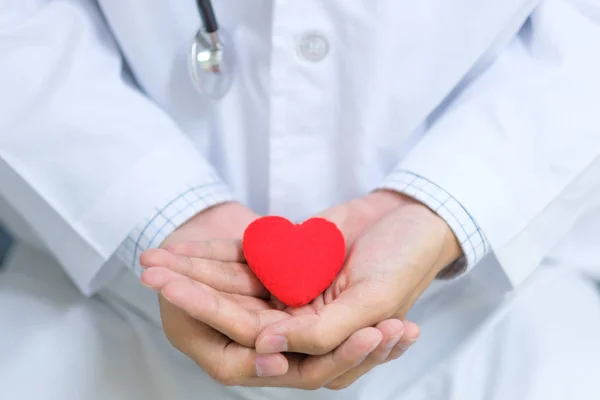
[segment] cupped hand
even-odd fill
[[[171,280],[171,286],[166,284],[172,276],[162,276],[160,274],[143,272],[142,281],[152,287],[162,284],[164,290],[158,292],[163,329],[168,339],[175,347],[194,360],[212,376],[224,382],[229,382],[238,375],[257,374],[253,363],[250,368],[245,364],[236,364],[235,360],[256,356],[254,352],[250,353],[246,347],[231,342],[228,337],[210,325],[193,318],[183,309],[174,304],[183,298],[190,304],[197,302],[203,303],[215,291],[208,286],[199,284],[191,286],[184,281]],[[245,228],[259,216],[247,208],[235,202],[227,202],[207,209],[192,218],[176,230],[161,244],[162,248],[170,248],[184,242],[197,241],[221,240],[241,237]],[[214,274],[209,282],[218,287],[231,287],[233,292],[241,287],[241,294],[234,299],[243,303],[249,308],[267,311],[260,316],[270,322],[275,321],[285,313],[269,313],[270,307],[262,300],[266,295],[266,291],[256,279],[247,274],[241,274],[242,280],[235,280],[236,272],[232,269],[239,265],[228,261],[237,259],[237,253],[228,252],[228,248],[216,244],[203,248],[204,253],[223,261],[217,265],[226,265],[232,268],[222,268],[222,273]],[[141,255],[140,262],[144,267],[167,264],[171,262],[168,257],[169,253],[163,250],[148,250]],[[281,355],[260,356],[266,367],[274,374],[286,373],[288,367],[287,360]],[[172,302],[165,299],[163,295],[172,296]],[[244,343],[253,346],[250,341]]]
[[[149,250],[142,255],[142,264],[148,268],[141,277],[143,282],[161,293],[161,307],[165,331],[174,346],[191,357],[216,380],[225,384],[252,386],[279,386],[308,389],[324,387],[339,389],[347,386],[377,365],[399,357],[418,336],[418,327],[411,322],[394,319],[383,320],[372,327],[365,327],[354,332],[334,349],[327,353],[311,357],[299,354],[257,354],[253,347],[259,333],[271,324],[298,315],[318,312],[319,300],[302,309],[288,309],[275,299],[270,299],[268,293],[245,264],[239,240],[217,240],[201,242],[171,242],[165,244],[165,250]],[[372,211],[363,200],[346,203],[331,210],[336,219],[354,227],[357,232],[348,232],[348,243],[363,228],[376,220],[377,212]]]
[[[264,354],[287,351],[316,355],[327,353],[341,344],[356,331],[391,318],[402,319],[425,289],[442,269],[461,255],[461,249],[452,232],[443,220],[420,203],[405,198],[369,227],[359,234],[351,244],[346,264],[329,289],[312,306],[319,309],[318,313],[304,312],[269,326],[260,333],[256,341],[257,352]],[[334,209],[333,212],[327,211],[321,215],[336,222],[344,232],[345,228],[344,214]],[[341,214],[342,222],[335,221]]]
[[[399,357],[418,334],[418,329],[414,324],[394,319],[385,320],[373,327],[365,327],[354,332],[342,343],[330,352],[316,356],[308,356],[281,352],[265,355],[258,354],[253,348],[258,334],[272,324],[286,319],[307,309],[288,310],[279,301],[270,298],[267,292],[244,262],[240,242],[236,240],[224,241],[218,240],[209,242],[189,242],[168,246],[163,250],[149,250],[142,255],[142,263],[147,267],[142,276],[143,282],[161,293],[165,330],[173,345],[196,361],[209,375],[225,385],[254,386],[274,386],[307,389],[326,387],[340,390],[377,365]]]

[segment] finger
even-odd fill
[[[330,208],[316,215],[316,217],[323,218],[335,224],[342,233],[346,242],[346,247],[350,248],[352,244],[360,233],[365,224],[357,213],[352,211],[352,208],[349,203],[343,203],[343,204]]]
[[[167,268],[161,267],[151,267],[144,270],[141,275],[140,279],[143,284],[159,292],[166,284],[179,280],[190,279],[182,275]]]
[[[359,284],[342,293],[336,300],[320,309],[318,313],[295,316],[270,326],[260,333],[256,342],[256,351],[262,354],[277,353],[286,351],[314,355],[321,355],[329,353],[347,339],[353,333],[364,327],[372,326],[381,321],[388,318],[391,313],[386,311],[386,305],[377,299],[377,294],[364,291]],[[369,306],[364,305],[365,299],[368,299]]]
[[[284,310],[289,314],[293,316],[308,315],[312,315],[319,312],[320,309],[325,305],[324,296],[321,294],[310,303],[304,306],[300,307],[285,307]]]
[[[272,307],[268,301],[267,301],[250,296],[223,293],[224,297],[231,299],[231,300],[245,309],[251,311],[263,311],[267,310],[278,311],[283,311]]]
[[[408,321],[404,321],[405,328],[405,332],[402,338],[392,350],[386,361],[391,361],[396,359],[400,357],[410,348],[415,344],[418,339],[420,335],[420,331],[419,327],[415,324]]]
[[[243,384],[247,379],[259,376],[257,369],[257,355],[252,349],[244,347],[230,340],[210,327],[191,318],[184,312],[161,298],[161,312],[164,330],[172,345],[191,358],[215,380],[225,385],[236,385]],[[260,356],[261,369],[260,376],[273,376],[284,375],[288,369],[288,363],[284,356],[280,354]]]
[[[187,281],[199,286],[202,290],[204,288],[203,284],[192,280],[191,279],[169,269],[160,267],[152,267],[143,271],[141,278],[143,284],[159,292],[168,284],[175,281]],[[241,295],[222,292],[222,295],[232,300],[237,303],[242,307],[250,311],[256,311],[274,308],[266,301],[252,296]]]
[[[340,390],[349,386],[361,377],[377,366],[385,362],[388,358],[393,349],[400,341],[403,336],[405,328],[401,320],[394,319],[390,319],[379,323],[376,327],[382,334],[383,339],[376,349],[359,365],[334,379],[325,386],[332,390]]]
[[[273,295],[272,294],[269,300],[269,304],[271,305],[271,308],[287,312],[287,306]]]
[[[164,249],[175,254],[190,257],[225,262],[242,263],[246,262],[242,249],[241,240],[212,240],[210,241],[192,241],[166,245]]]
[[[183,275],[189,278],[206,284],[217,290],[230,293],[243,294],[263,298],[268,298],[269,294],[262,284],[247,265],[235,262],[223,262],[185,256],[171,253],[165,250],[159,249],[152,249],[143,253],[140,259],[140,263],[146,268],[159,267],[163,267]]]
[[[259,332],[269,325],[290,317],[285,312],[274,310],[252,311],[246,309],[239,304],[215,290],[201,283],[195,283],[185,280],[177,280],[166,285],[161,291],[161,295],[172,304],[180,308],[193,318],[206,324],[242,345],[248,347],[253,347],[254,343]]]
[[[289,359],[289,368],[286,375],[268,379],[250,379],[248,384],[256,386],[275,386],[314,390],[325,386],[332,380],[359,365],[378,346],[382,339],[382,334],[377,328],[369,327],[360,330],[351,335],[340,347],[333,352],[320,356],[311,356],[302,359],[297,357]]]

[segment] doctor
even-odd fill
[[[458,1],[214,1],[223,45],[224,72],[233,78],[225,91],[220,82],[205,78],[199,86],[189,78],[190,43],[202,24],[194,1],[0,0],[0,191],[2,220],[21,238],[0,281],[0,381],[5,399],[598,399],[600,308],[594,279],[600,277],[600,6],[593,0],[506,0],[501,2]],[[362,254],[373,253],[378,267],[385,258],[416,266],[426,285],[388,287],[377,300],[386,312],[368,313],[373,297],[354,304],[361,312],[339,331],[331,328],[331,319],[319,323],[329,335],[321,342],[304,325],[292,326],[303,315],[266,320],[261,338],[234,336],[235,319],[212,319],[202,301],[226,295],[245,296],[249,303],[265,294],[228,247],[207,254],[197,242],[214,239],[235,239],[256,215],[277,214],[299,221],[323,211],[343,227]],[[281,356],[282,345],[312,356],[344,361],[314,373],[308,384],[292,374],[294,359]],[[420,334],[419,342],[399,358],[373,370],[343,391],[299,392],[296,388],[344,388],[379,363],[396,357]],[[408,244],[390,233],[406,232],[407,220],[418,217],[419,236]],[[444,256],[420,270],[425,251],[435,238]],[[206,266],[208,273],[194,274],[177,268],[172,258]],[[141,253],[153,270],[145,287],[139,283]],[[219,353],[218,342],[228,335],[242,352]]]

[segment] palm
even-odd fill
[[[364,230],[351,245],[345,265],[331,286],[310,306],[319,313],[305,312],[268,327],[257,339],[257,351],[266,352],[269,348],[259,346],[262,340],[270,336],[284,334],[291,351],[309,354],[321,354],[338,346],[354,332],[390,318],[403,318],[443,266],[455,259],[460,249],[447,225],[436,215],[421,205],[406,205],[380,219]],[[337,224],[344,230],[344,221]]]
[[[196,360],[209,374],[221,381],[225,378],[220,371],[248,370],[258,355],[254,348],[258,335],[267,327],[295,316],[311,314],[316,316],[325,303],[323,294],[310,304],[299,308],[289,308],[271,296],[257,280],[247,265],[240,263],[241,259],[232,260],[213,248],[207,253],[201,250],[207,243],[188,243],[169,248],[170,252],[163,250],[150,250],[144,256],[144,263],[148,268],[141,279],[164,295],[160,302],[165,332],[169,338],[179,338],[172,344],[186,354],[202,353],[206,357],[213,355],[221,361],[217,364],[207,363],[204,357]],[[358,331],[342,346],[328,354],[313,356],[298,354],[275,354],[266,356],[271,367],[286,374],[276,380],[266,381],[254,377],[243,383],[247,386],[290,386],[315,385],[310,381],[325,379],[318,387],[332,381],[334,385],[345,383],[349,384],[390,355],[389,341],[397,337],[403,324],[399,321],[387,320],[377,325],[377,329],[369,328]],[[359,361],[366,356],[365,350],[379,341],[382,348],[373,353],[375,358],[363,364]],[[239,243],[229,241],[218,244],[220,250],[227,248],[227,254],[241,254],[235,250]],[[332,360],[340,360],[339,366]],[[402,353],[396,351],[394,358]],[[202,282],[211,282],[212,287]],[[210,242],[214,248],[216,242]]]
[[[435,277],[445,238],[446,227],[441,219],[423,207],[414,205],[405,207],[385,217],[364,231],[352,245],[344,268],[324,295],[326,305],[336,300],[347,301],[359,299],[364,307],[371,307],[374,320],[393,317],[400,318],[404,317],[414,303]]]
[[[325,295],[321,294],[309,304],[298,308],[288,307],[270,294],[253,273],[244,260],[240,242],[236,240],[222,240],[207,242],[188,242],[167,246],[166,250],[150,250],[144,254],[143,263],[147,267],[152,267],[144,273],[143,279],[157,289],[161,289],[176,282],[176,286],[185,291],[194,288],[195,296],[203,296],[203,303],[208,307],[221,308],[224,304],[228,307],[238,307],[245,310],[256,319],[283,319],[293,316],[317,313],[326,303]]]
[[[143,281],[169,298],[170,302],[184,310],[194,319],[203,321],[219,332],[245,346],[252,347],[260,329],[271,323],[291,317],[280,302],[272,298],[268,292],[245,263],[239,241],[235,240],[218,240],[220,241],[188,242],[168,245],[165,249],[155,249],[145,252],[142,256],[142,265],[148,268],[141,277]],[[239,322],[235,324],[223,324],[222,314],[230,315]],[[248,325],[254,328],[255,332],[248,332]]]
[[[338,295],[346,292],[348,282],[341,278],[351,269],[345,268],[330,288],[307,305],[299,308],[289,308],[271,296],[246,264],[239,241],[191,242],[167,245],[165,250],[149,250],[142,257],[142,265],[148,267],[141,280],[161,293],[161,307],[164,329],[173,345],[196,360],[201,367],[217,380],[227,382],[233,376],[254,376],[254,365],[261,340],[261,332],[286,320],[306,317],[318,319],[328,305],[334,305]],[[262,355],[264,361],[270,365],[270,373],[283,376],[274,380],[255,378],[242,381],[245,386],[268,385],[294,387],[320,387],[326,385],[337,387],[349,384],[379,363],[398,357],[418,335],[418,328],[413,324],[392,319],[374,322],[376,328],[366,327],[351,333],[340,346],[314,356],[289,355],[285,357],[280,354]],[[331,218],[335,222],[349,218],[355,231],[343,230],[349,245],[366,225],[367,218],[354,218],[347,205],[331,209],[338,218]],[[379,340],[380,344],[365,361],[366,355]],[[294,350],[290,348],[290,352],[309,354],[315,353]],[[403,325],[406,335],[402,336]],[[312,337],[318,341],[321,337]]]

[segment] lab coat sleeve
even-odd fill
[[[156,208],[190,189],[205,200],[197,204],[196,210],[231,197],[230,191],[188,138],[164,112],[122,79],[122,58],[95,4],[90,1],[52,0],[11,1],[0,21],[0,192],[12,207],[28,222],[82,292],[90,294],[103,285],[98,274],[107,262],[114,259],[116,250],[139,222],[156,212]]]
[[[172,232],[193,216],[210,206],[232,200],[233,198],[227,187],[217,180],[211,183],[187,188],[173,198],[158,205],[154,211],[140,222],[130,233],[117,252],[118,258],[136,275],[140,278],[143,271],[140,262],[140,254],[145,250],[158,247]]]
[[[594,0],[547,0],[540,3],[518,34],[482,74],[466,78],[470,81],[439,115],[423,137],[383,183],[382,187],[406,191],[406,174],[420,177],[449,193],[472,218],[488,240],[495,255],[512,284],[517,285],[527,278],[543,258],[568,232],[571,227],[590,210],[599,205],[600,169],[600,4]],[[474,266],[472,261],[464,271]]]

